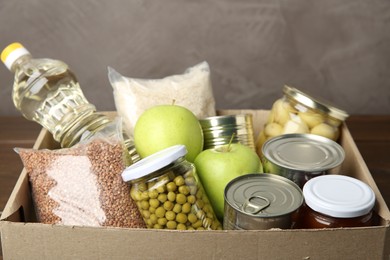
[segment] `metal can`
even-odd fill
[[[240,176],[234,179],[228,183],[224,191],[225,203],[225,210],[223,222],[224,229],[229,230],[265,230],[273,228],[288,229],[293,226],[293,214],[299,209],[303,202],[302,190],[293,182],[283,177],[277,175],[253,173]]]
[[[271,139],[264,143],[262,150],[262,160],[264,172],[276,174],[287,178],[293,181],[301,188],[309,180],[314,177],[328,174],[342,163],[345,157],[345,152],[341,145],[327,138],[312,134],[285,134]]]
[[[253,121],[252,114],[240,114],[238,115],[229,115],[208,117],[203,119],[199,120],[203,131],[204,139],[204,149],[209,149],[218,146],[228,144],[232,138],[232,143],[240,143],[249,147],[255,151],[254,135],[253,128]]]

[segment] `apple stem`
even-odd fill
[[[227,151],[230,152],[232,142],[234,137],[235,137],[235,133],[233,133],[231,137],[227,147]]]
[[[175,105],[176,100],[174,98],[172,101],[172,105]]]

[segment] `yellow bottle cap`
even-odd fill
[[[15,50],[16,49],[20,48],[24,48],[24,46],[18,42],[15,42],[10,44],[5,48],[4,49],[1,54],[1,59],[3,63],[4,63],[9,54]]]
[[[15,60],[22,56],[26,54],[29,54],[28,50],[24,48],[24,47],[21,43],[17,42],[15,42],[10,44],[2,51],[1,56],[1,58],[2,62],[6,65],[8,69],[10,69]]]

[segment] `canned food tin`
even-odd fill
[[[226,187],[224,192],[225,200],[225,211],[223,223],[224,230],[235,230],[239,229],[246,230],[264,230],[274,228],[288,229],[292,227],[293,223],[293,215],[303,203],[303,197],[301,189],[293,182],[281,176],[269,174],[247,174],[236,178],[229,182]]]
[[[253,119],[251,114],[243,114],[239,115],[230,115],[209,117],[199,120],[203,131],[204,137],[204,149],[209,149],[217,146],[224,145],[229,143],[232,138],[232,143],[240,143],[249,147],[255,150],[254,136],[253,127]]]
[[[343,162],[345,157],[344,149],[337,143],[327,138],[312,134],[287,134],[279,136],[273,138],[264,143],[262,150],[262,161],[265,172],[272,173],[285,177],[293,181],[301,188],[310,179],[317,176],[328,174]]]

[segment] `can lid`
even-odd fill
[[[226,187],[224,194],[226,203],[227,203],[233,208],[244,214],[261,218],[281,216],[291,213],[300,207],[303,202],[303,197],[301,189],[295,183],[284,177],[272,174],[253,173],[255,174],[248,174],[237,177],[229,182]]]
[[[303,192],[306,204],[315,211],[329,216],[341,218],[350,218],[364,215],[371,211],[375,203],[375,195],[371,187],[359,180],[348,176],[340,175],[323,175],[311,179],[303,186]]]
[[[283,89],[284,94],[289,98],[293,99],[306,106],[313,109],[319,110],[324,113],[329,115],[330,116],[343,121],[349,116],[347,112],[345,111],[325,103],[326,102],[320,101],[310,96],[295,88],[285,85]]]
[[[131,165],[124,170],[122,174],[122,178],[125,182],[135,180],[143,177],[168,165],[178,159],[186,155],[187,151],[185,145],[175,145],[170,147],[169,147],[162,150],[144,158],[137,162]]]
[[[17,42],[15,42],[10,44],[2,51],[1,55],[1,59],[2,61],[8,69],[11,69],[12,66],[15,61],[22,56],[28,54],[30,54],[28,50],[21,44]]]
[[[344,161],[345,155],[344,149],[337,143],[328,138],[312,134],[300,134],[286,134],[271,138],[264,143],[262,148],[263,156],[271,162],[281,167],[292,170],[297,170],[307,172],[325,171],[336,167]]]

